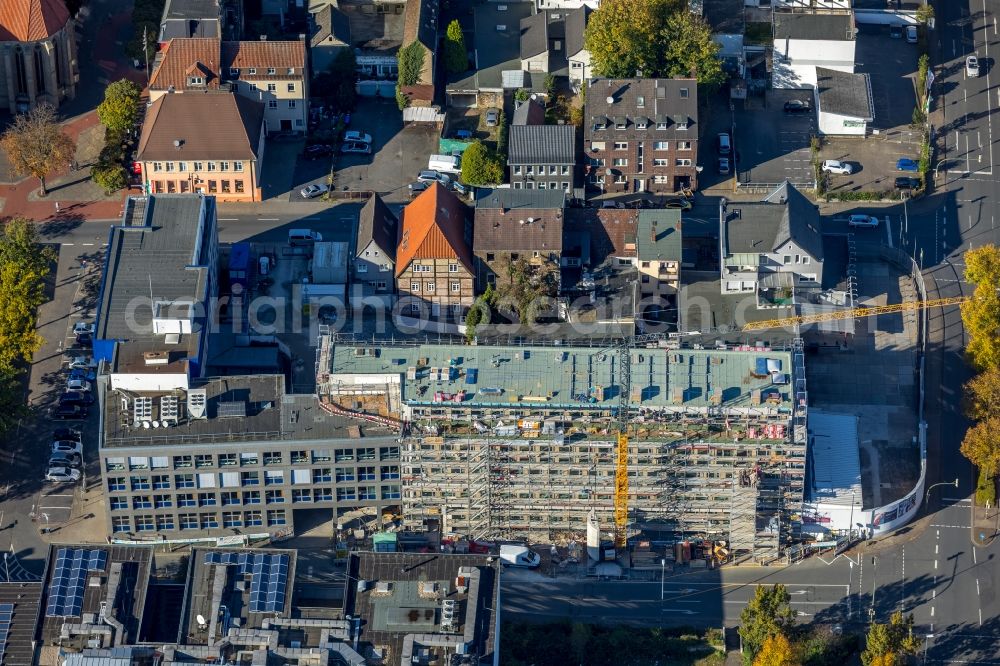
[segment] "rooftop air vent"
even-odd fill
[[[192,389],[187,392],[187,412],[191,419],[203,419],[207,418],[207,390],[203,388],[198,389]]]
[[[144,364],[148,366],[153,365],[165,365],[169,363],[169,352],[165,351],[148,351],[143,353]]]

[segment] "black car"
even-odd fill
[[[81,462],[80,456],[76,454],[68,454],[61,453],[57,454],[54,454],[50,457],[48,467],[71,467],[75,468],[80,466]]]
[[[921,182],[919,178],[909,177],[897,177],[895,180],[895,188],[902,190],[910,190],[919,189],[921,186]]]
[[[797,114],[807,113],[811,111],[811,107],[808,101],[801,100],[789,100],[784,103],[784,113]]]
[[[54,441],[67,441],[82,442],[82,436],[80,432],[74,429],[68,428],[59,428],[54,431],[52,437]]]
[[[80,333],[75,336],[77,346],[87,348],[91,348],[93,344],[93,338],[92,334],[88,333]]]
[[[53,411],[53,418],[63,420],[82,420],[87,418],[88,412],[85,406],[79,403],[71,402],[69,403],[62,403]]]
[[[65,391],[60,397],[60,404],[73,403],[84,405],[88,405],[94,403],[94,398],[91,392],[75,391]]]
[[[330,155],[334,152],[331,146],[323,144],[315,144],[305,148],[303,155],[308,159],[316,159]]]

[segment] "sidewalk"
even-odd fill
[[[113,219],[120,216],[126,191],[117,192],[108,197],[104,191],[90,180],[90,166],[96,161],[104,142],[104,130],[98,120],[96,111],[90,111],[66,121],[63,126],[65,130],[77,144],[75,160],[79,168],[75,171],[69,163],[47,179],[48,195],[43,198],[38,196],[39,182],[35,177],[17,178],[11,174],[5,158],[0,155],[0,217],[23,217],[37,221],[48,221],[70,217],[88,219]]]
[[[111,533],[108,525],[104,502],[103,488],[100,475],[95,478],[88,477],[89,488],[81,492],[80,488],[75,488],[71,515],[65,522],[51,525],[49,533],[41,533],[42,523],[38,523],[41,539],[47,543],[97,543],[104,544]]]
[[[998,529],[998,525],[1000,525],[1000,509],[997,507],[985,508],[974,504],[971,511],[972,525],[972,531],[971,538],[974,545],[981,547],[989,547],[997,537]]]

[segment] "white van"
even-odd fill
[[[460,173],[460,157],[451,155],[431,155],[428,164],[428,169],[444,173]]]
[[[307,229],[293,229],[288,231],[288,244],[293,246],[300,245],[312,244],[323,240],[320,233]]]

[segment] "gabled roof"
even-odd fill
[[[638,211],[638,227],[636,236],[637,258],[641,261],[680,261],[682,250],[682,238],[681,211],[676,209],[646,209]]]
[[[160,52],[159,63],[152,74],[149,85],[150,90],[167,90],[171,88],[180,91],[186,89],[188,72],[192,66],[200,64],[205,80],[205,85],[198,88],[218,88],[220,80],[219,72],[220,56],[220,40],[212,38],[176,38],[169,41]]]
[[[395,260],[398,221],[378,194],[374,194],[361,210],[359,221],[355,254],[359,256],[368,246],[373,241],[384,254],[392,260]]]
[[[661,79],[632,78],[628,79],[594,79],[588,87],[585,106],[585,139],[611,140],[615,137],[628,135],[636,130],[636,121],[641,118],[646,119],[649,126],[648,130],[637,130],[650,140],[661,139],[697,139],[698,95],[697,81],[689,78]],[[603,131],[592,129],[601,118],[605,122],[611,121],[611,127]],[[625,124],[626,130],[616,130],[613,125],[620,121]],[[684,120],[688,122],[688,130],[677,129]],[[666,123],[666,130],[656,129],[656,123]]]
[[[565,17],[565,52],[567,56],[573,56],[585,49],[584,38],[585,30],[591,11],[591,9],[586,5],[578,9],[567,11]]]
[[[436,52],[439,16],[438,0],[407,0],[404,15],[404,22],[402,43],[405,47],[414,41],[418,41],[430,51]]]
[[[568,208],[566,212],[565,230],[588,233],[590,240],[590,251],[594,265],[600,264],[608,256],[628,257],[636,255],[634,247],[637,230],[638,209],[618,209]]]
[[[576,161],[575,140],[575,126],[570,124],[564,125],[512,125],[509,129],[508,164],[539,164],[574,165]]]
[[[227,77],[229,69],[240,69],[240,79],[273,77],[283,79],[293,76],[299,78],[303,77],[306,58],[306,46],[303,40],[282,41],[274,40],[250,40],[234,42],[222,42],[221,59],[223,75]],[[275,68],[275,74],[268,76],[267,68]],[[250,75],[248,70],[255,67],[257,73]],[[289,69],[294,71],[289,75]]]
[[[463,91],[490,89],[495,90],[504,87],[504,73],[517,71],[519,75],[518,85],[513,85],[513,78],[508,76],[511,87],[533,89],[533,80],[538,88],[545,76],[522,72],[520,57],[520,20],[531,15],[534,4],[527,2],[512,2],[501,4],[490,2],[474,5],[474,44],[477,69],[448,85],[448,90]]]
[[[70,19],[70,14],[62,0],[1,0],[0,5],[0,42],[14,41],[19,42],[27,42],[43,40],[59,32]]]
[[[520,23],[520,59],[527,59],[547,51],[548,47],[548,17],[546,12],[542,11],[522,19]]]
[[[874,111],[869,74],[849,73],[826,68],[816,67],[818,104],[820,113],[829,113],[863,119],[870,122],[874,120]]]
[[[817,260],[823,260],[823,247],[818,208],[786,180],[763,200],[769,203],[784,202],[785,210],[779,225],[774,246],[776,248],[791,240]]]
[[[543,105],[536,99],[529,99],[519,105],[514,111],[511,125],[539,125],[544,124],[545,118],[545,110]]]
[[[311,46],[321,46],[325,43],[330,44],[340,43],[350,45],[351,35],[349,18],[342,11],[331,4],[327,4],[318,12],[311,14],[316,29],[310,40]]]
[[[157,99],[147,110],[139,143],[137,160],[141,161],[202,159],[207,160],[254,160],[258,154],[264,108],[262,104],[238,95],[222,92],[191,92],[182,94],[166,94]],[[175,146],[175,141],[181,141],[181,146]]]
[[[727,256],[740,253],[759,254],[772,252],[791,240],[818,261],[823,259],[823,248],[818,209],[786,180],[760,202],[730,202],[722,216],[723,253]]]
[[[471,253],[465,241],[465,226],[467,209],[456,196],[435,182],[402,210],[400,224],[400,234],[396,255],[396,276],[401,275],[415,259],[458,259],[469,272],[473,273]]]
[[[478,253],[500,251],[537,251],[541,253],[561,252],[562,243],[565,196],[563,192],[554,190],[517,190],[504,188],[492,190],[484,195],[480,193],[476,203],[474,237],[474,251]]]
[[[852,12],[846,11],[841,13],[775,12],[773,22],[775,39],[840,41],[850,41],[854,40],[855,27]]]

